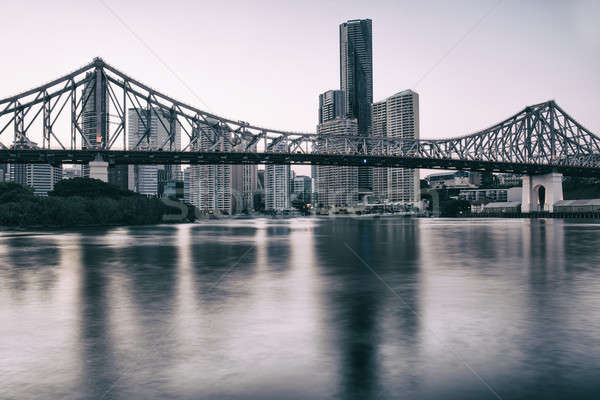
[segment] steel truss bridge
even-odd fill
[[[464,136],[437,140],[419,140],[398,138],[330,135],[286,131],[266,128],[217,116],[176,100],[128,76],[97,57],[89,64],[55,80],[17,95],[0,100],[0,163],[86,163],[97,159],[111,164],[300,164],[455,169],[479,171],[510,172],[533,175],[551,172],[582,176],[600,176],[600,139],[572,118],[553,101],[532,105],[505,120],[479,132]],[[141,123],[133,142],[129,141],[128,120],[132,116]],[[153,138],[152,119],[168,133],[160,144]]]

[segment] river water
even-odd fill
[[[600,399],[600,224],[557,220],[348,218],[308,219],[271,220],[267,219],[214,221],[195,224],[108,228],[53,232],[0,232],[0,399],[396,399]]]

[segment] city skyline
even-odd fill
[[[594,111],[598,103],[598,76],[594,73],[600,64],[600,54],[596,21],[600,11],[594,2],[513,4],[506,2],[461,2],[451,6],[436,2],[423,5],[377,3],[376,7],[362,7],[354,4],[325,16],[312,12],[308,5],[298,5],[296,11],[303,24],[310,21],[315,28],[313,33],[294,31],[295,21],[271,20],[267,28],[255,27],[247,37],[214,34],[210,20],[196,36],[191,36],[182,11],[175,3],[174,18],[183,23],[175,28],[181,47],[188,47],[185,43],[199,45],[216,54],[235,54],[237,49],[245,48],[243,55],[249,62],[234,67],[228,63],[202,63],[190,55],[174,54],[163,39],[148,28],[134,12],[134,5],[108,5],[147,46],[140,43],[109,10],[97,2],[76,6],[65,0],[52,6],[59,10],[68,8],[71,17],[92,11],[98,17],[88,28],[75,23],[65,24],[67,17],[55,17],[54,24],[63,25],[60,32],[50,32],[52,42],[35,55],[19,51],[19,62],[4,63],[3,68],[15,78],[0,83],[0,91],[9,95],[30,86],[32,82],[42,82],[99,55],[131,72],[140,71],[142,81],[160,82],[160,89],[208,111],[266,126],[288,129],[315,131],[314,111],[317,95],[325,89],[334,87],[339,78],[337,27],[346,20],[357,18],[373,19],[374,100],[385,98],[400,90],[416,89],[421,99],[421,138],[434,138],[464,134],[484,128],[492,121],[500,120],[525,104],[555,99],[567,109],[574,110],[584,125],[593,131],[599,131],[600,120]],[[39,3],[26,19],[12,18],[24,13],[18,4],[5,5],[3,26],[14,35],[27,31],[18,45],[24,48],[34,41],[37,30],[32,28],[44,15],[45,4]],[[251,10],[242,5],[229,15],[230,21],[245,20],[244,13],[266,19],[271,15],[262,4]],[[39,60],[48,52],[55,51],[57,43],[72,50],[59,59],[40,67]],[[283,84],[296,93],[295,98],[280,103],[275,90]],[[151,19],[159,13],[158,3],[149,2],[146,8]],[[289,75],[301,70],[312,78],[295,82]],[[309,59],[297,55],[310,48],[316,56]],[[79,46],[82,37],[96,42],[96,46]],[[275,44],[285,40],[294,44],[294,50]],[[215,6],[204,11],[218,15],[223,10]],[[271,12],[279,12],[287,6],[279,5]],[[425,21],[434,22],[435,30],[430,29]],[[188,5],[185,10],[193,13],[195,5]],[[556,46],[547,46],[548,39],[554,40]],[[192,88],[199,96],[193,95],[185,86]],[[157,54],[169,69],[153,56]],[[181,83],[168,69],[174,70]],[[554,24],[560,17],[562,24]]]

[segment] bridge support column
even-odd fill
[[[523,176],[522,181],[522,191],[521,212],[526,213],[540,211],[544,211],[553,212],[554,205],[558,200],[563,200],[562,179],[562,174],[558,173],[550,173],[543,175]]]
[[[103,161],[99,156],[93,161],[89,162],[89,177],[94,179],[98,179],[108,183],[108,162]]]

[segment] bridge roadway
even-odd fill
[[[327,154],[272,152],[229,152],[151,151],[93,150],[66,150],[46,149],[24,150],[0,149],[0,163],[31,164],[84,164],[95,160],[107,162],[111,165],[135,164],[142,165],[154,164],[165,165],[258,164],[275,164],[356,166],[415,168],[516,173],[526,175],[538,175],[556,172],[569,176],[600,177],[600,168],[589,166],[573,165],[557,162],[551,165],[541,164],[476,160],[465,160],[445,158],[429,158],[402,156]]]

